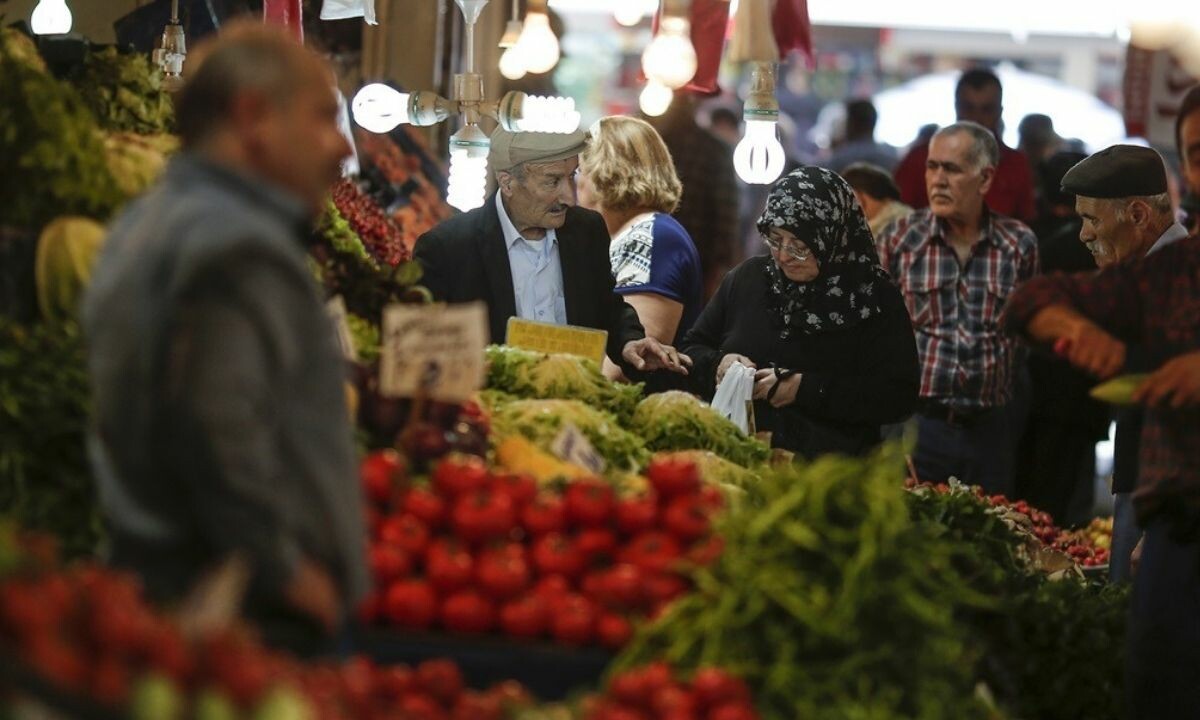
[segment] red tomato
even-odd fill
[[[684,579],[677,575],[670,573],[644,574],[643,591],[646,597],[655,604],[668,603],[688,591],[689,585]]]
[[[431,545],[425,559],[425,574],[431,585],[442,593],[450,593],[466,587],[471,583],[474,577],[474,558],[464,545],[454,539],[438,540]]]
[[[653,529],[657,525],[658,513],[657,500],[652,494],[622,499],[617,502],[615,509],[615,513],[617,525],[621,532],[628,536],[632,536],[644,531]]]
[[[617,537],[612,531],[604,528],[589,528],[580,531],[576,536],[575,541],[577,547],[589,562],[593,564],[610,558],[614,555],[618,545]]]
[[[672,535],[657,531],[650,531],[639,534],[626,545],[619,554],[619,560],[637,566],[647,573],[660,573],[668,571],[678,562],[681,553],[679,543]]]
[[[459,667],[451,660],[430,660],[420,663],[415,669],[415,678],[417,686],[437,700],[448,706],[454,704],[464,689],[465,682]]]
[[[759,717],[756,711],[747,703],[734,703],[719,706],[709,711],[708,720],[758,720]]]
[[[427,526],[415,516],[406,513],[398,516],[386,519],[381,526],[379,534],[381,542],[394,545],[402,549],[412,557],[419,557],[424,555],[430,540],[430,532]]]
[[[744,682],[719,668],[713,667],[705,667],[697,670],[692,679],[692,690],[698,702],[705,708],[712,708],[729,703],[748,702],[750,698],[750,693]]]
[[[404,627],[422,629],[431,625],[437,612],[437,597],[431,586],[426,582],[418,580],[403,580],[393,584],[388,590],[384,602],[383,612],[388,619]]]
[[[511,680],[499,682],[487,690],[486,695],[497,699],[502,706],[510,710],[531,707],[535,704],[534,699],[527,689],[518,682]]]
[[[411,720],[446,720],[447,714],[440,704],[430,696],[419,692],[406,694],[400,701],[398,706],[399,716]]]
[[[633,627],[627,619],[619,615],[611,614],[604,614],[598,620],[596,626],[596,635],[599,642],[603,647],[613,650],[617,650],[625,646],[633,636]]]
[[[389,449],[373,453],[364,458],[360,466],[360,475],[365,494],[372,503],[385,504],[390,500],[395,489],[404,481],[406,472],[405,462],[402,456],[394,450]]]
[[[606,704],[599,707],[589,716],[589,720],[646,720],[647,715],[638,710],[617,704]]]
[[[647,685],[641,668],[636,668],[615,676],[610,683],[609,688],[610,694],[619,701],[628,705],[649,707],[650,691]]]
[[[612,488],[607,483],[596,480],[581,480],[568,485],[564,499],[568,520],[575,525],[583,527],[599,527],[608,523],[612,516],[615,504]]]
[[[454,705],[451,715],[452,720],[501,720],[505,716],[503,703],[498,699],[487,694],[467,693],[462,695]]]
[[[643,587],[644,575],[637,567],[629,564],[622,563],[612,567],[603,576],[599,594],[600,601],[608,607],[619,609],[630,609],[638,607],[644,599],[645,588]]]
[[[561,498],[546,494],[540,494],[521,511],[521,524],[530,535],[539,536],[554,532],[562,532],[567,526],[565,506]]]
[[[725,504],[725,495],[720,489],[711,485],[704,485],[700,491],[700,497],[704,504],[711,510],[719,510],[723,508]]]
[[[90,684],[91,698],[103,705],[111,707],[122,707],[128,698],[130,686],[129,670],[123,660],[114,656],[105,656],[92,666]]]
[[[467,493],[485,488],[489,481],[489,473],[482,459],[472,456],[461,455],[448,457],[440,462],[435,468],[432,479],[434,489],[443,497],[454,498]]]
[[[345,696],[352,706],[360,710],[364,710],[369,707],[375,690],[375,669],[371,661],[363,657],[355,657],[342,664],[340,668],[340,678],[343,691]]]
[[[596,622],[596,612],[591,602],[580,596],[569,596],[561,608],[557,610],[551,620],[551,634],[557,642],[570,645],[585,645],[593,641]]]
[[[381,616],[382,602],[383,604],[382,595],[383,590],[377,586],[376,591],[369,593],[362,601],[357,609],[356,616],[360,623],[367,625],[374,624]]]
[[[402,507],[405,512],[421,520],[427,527],[436,528],[444,521],[446,513],[446,505],[443,499],[433,492],[424,488],[413,488],[405,496]]]
[[[602,589],[604,584],[606,571],[602,570],[595,570],[584,575],[580,583],[580,589],[583,595],[594,602],[601,602]]]
[[[399,700],[403,695],[413,692],[418,686],[415,673],[406,666],[392,666],[385,668],[381,668],[376,679],[376,693],[388,700]]]
[[[670,458],[661,458],[652,461],[646,469],[646,474],[652,486],[664,502],[678,496],[697,492],[700,487],[700,481],[698,469],[695,463],[689,460]]]
[[[657,716],[666,716],[673,713],[695,715],[698,709],[698,705],[691,693],[677,684],[672,683],[657,690],[651,698],[651,705]]]
[[[514,597],[524,591],[531,581],[531,571],[518,544],[515,552],[508,546],[486,550],[481,554],[476,564],[476,581],[480,589],[492,599],[503,600]]]
[[[503,474],[495,477],[492,487],[493,490],[506,493],[511,497],[516,507],[523,508],[530,504],[538,494],[537,482],[531,476],[520,474]]]
[[[500,625],[505,634],[516,637],[525,638],[535,638],[543,635],[547,628],[547,606],[544,600],[536,594],[530,594],[509,603],[502,607],[500,613]]]
[[[692,546],[687,555],[688,560],[698,566],[708,566],[715,562],[719,559],[724,550],[724,542],[723,538],[717,535],[713,535]]]
[[[641,671],[643,680],[648,694],[647,696],[651,701],[654,695],[661,689],[669,686],[672,682],[673,674],[669,665],[664,662],[656,661],[643,666]]]
[[[389,583],[409,573],[412,568],[412,562],[409,555],[402,549],[392,543],[383,542],[372,545],[369,551],[369,563],[376,586],[383,587]]]
[[[543,604],[550,613],[554,613],[563,605],[565,601],[572,593],[571,583],[560,575],[548,575],[541,578],[534,586],[532,593],[542,600]]]
[[[505,537],[516,527],[516,512],[511,498],[504,494],[482,489],[467,492],[461,496],[455,504],[451,518],[453,529],[458,536],[470,542],[479,543]]]
[[[699,496],[691,495],[676,498],[669,503],[664,513],[664,527],[684,544],[689,544],[708,533],[710,526],[709,515],[711,510]]]
[[[558,533],[552,533],[539,538],[533,547],[532,558],[534,565],[540,574],[555,574],[562,575],[570,579],[578,577],[583,571],[587,560],[569,539]]]
[[[447,630],[455,633],[472,634],[481,634],[490,631],[495,623],[495,610],[491,603],[475,590],[464,590],[449,596],[442,604],[440,612],[440,620]]]

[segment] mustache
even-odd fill
[[[555,214],[564,212],[571,206],[564,204],[556,204],[549,209],[549,212]]]

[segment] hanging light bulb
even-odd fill
[[[624,27],[633,27],[639,24],[647,14],[653,11],[656,4],[651,0],[615,0],[616,6],[613,12],[615,21]]]
[[[72,25],[72,15],[65,0],[40,0],[31,15],[30,22],[32,32],[39,35],[62,34],[70,32]]]
[[[572,98],[551,96],[532,96],[521,93],[510,93],[504,100],[513,102],[508,109],[501,110],[509,116],[518,115],[517,119],[510,123],[515,131],[565,134],[574,132],[578,129],[581,119],[580,113],[575,110],[575,102]]]
[[[381,83],[372,83],[364,86],[357,92],[352,101],[352,110],[355,121],[362,127],[370,132],[382,134],[389,132],[400,124],[409,123],[409,114],[410,96]]]
[[[785,156],[783,148],[777,137],[778,103],[774,96],[775,80],[773,63],[757,62],[752,72],[751,90],[744,104],[745,134],[734,151],[734,168],[740,178],[750,184],[771,184],[781,175],[785,164]]]
[[[735,170],[741,179],[750,184],[771,184],[781,175],[785,162],[783,147],[776,136],[776,121],[747,120],[745,133],[743,138],[736,147],[733,158]]]
[[[550,27],[548,16],[543,12],[531,10],[526,15],[521,35],[516,46],[527,71],[536,74],[546,73],[553,69],[560,57],[560,49],[558,40]]]
[[[461,210],[466,211],[483,205],[486,193],[488,158],[490,143],[488,136],[475,124],[468,124],[450,137],[450,168],[447,191],[447,203]]]
[[[673,89],[681,88],[691,80],[697,71],[697,57],[690,38],[690,23],[685,17],[665,16],[661,21],[658,33],[644,52],[642,58],[642,69],[647,78]]]
[[[525,63],[518,47],[513,46],[508,48],[503,52],[499,61],[499,70],[504,77],[510,80],[519,80],[527,74]]]
[[[667,111],[673,99],[673,93],[670,87],[650,79],[639,96],[639,106],[642,112],[648,116],[655,117],[660,116]]]

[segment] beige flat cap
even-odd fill
[[[528,162],[542,163],[553,162],[577,156],[583,151],[588,135],[584,130],[566,134],[528,132],[509,132],[498,126],[490,138],[489,165],[493,171],[507,171],[518,165]]]

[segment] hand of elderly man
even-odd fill
[[[635,368],[640,371],[651,371],[665,369],[684,375],[688,375],[688,369],[693,365],[690,357],[677,351],[674,347],[664,345],[651,337],[626,343],[622,353],[623,358]]]
[[[1072,364],[1101,379],[1107,379],[1120,371],[1125,364],[1126,348],[1123,343],[1099,327],[1087,320],[1081,319],[1070,324],[1068,332],[1063,335],[1055,345],[1055,350]]]
[[[1133,396],[1134,401],[1145,405],[1175,409],[1200,406],[1200,350],[1176,357],[1166,363],[1149,377],[1135,392]]]

